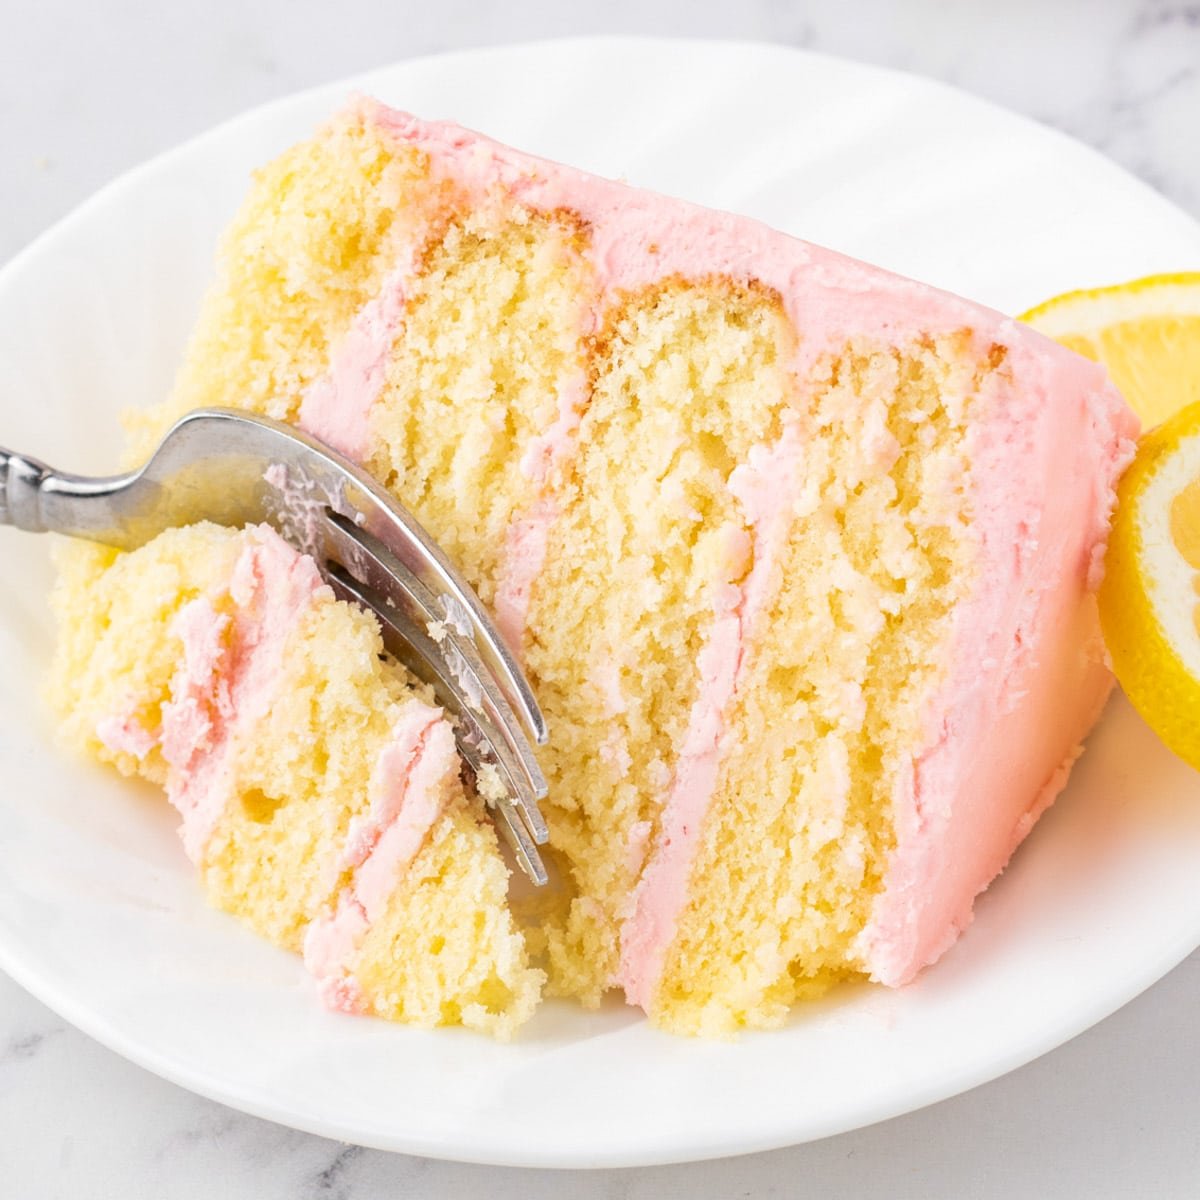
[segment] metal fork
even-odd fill
[[[432,687],[440,703],[454,718],[457,744],[519,865],[536,885],[548,878],[536,847],[549,837],[537,801],[546,795],[546,784],[529,743],[547,741],[546,725],[528,683],[474,593],[417,521],[387,492],[349,460],[291,426],[233,409],[199,409],[178,421],[143,468],[117,477],[88,478],[57,472],[34,459],[0,448],[0,522],[30,531],[53,531],[132,550],[168,528],[206,520],[230,526],[266,522],[299,550],[312,556],[336,595],[370,609],[379,620],[387,649]]]

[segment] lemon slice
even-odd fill
[[[1132,703],[1165,744],[1191,765],[1200,770],[1200,405],[1187,407],[1141,440],[1136,458],[1119,485],[1117,507],[1099,597],[1101,620],[1114,671]]]
[[[1111,287],[1077,291],[1054,298],[1025,313],[1020,319],[1084,356],[1102,363],[1146,428],[1157,425],[1191,403],[1200,401],[1200,272],[1151,276]]]

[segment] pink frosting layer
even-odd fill
[[[587,377],[581,372],[559,391],[556,420],[526,448],[520,463],[521,471],[540,486],[542,492],[529,511],[513,520],[506,539],[506,551],[495,601],[496,618],[502,634],[515,653],[520,654],[533,586],[544,562],[549,542],[549,529],[560,513],[552,492],[556,475],[573,457],[578,429],[589,394]]]
[[[313,920],[305,934],[304,963],[317,980],[321,996],[329,1007],[346,1012],[366,1012],[366,1001],[352,971],[355,952],[370,926],[383,912],[402,873],[415,856],[443,809],[450,781],[457,773],[459,765],[452,731],[439,710],[415,702],[405,709],[376,761],[370,785],[370,810],[352,823],[339,867],[353,872],[350,885],[340,894],[334,913]]]
[[[946,686],[929,706],[924,744],[914,755],[912,777],[895,798],[897,842],[872,919],[860,940],[861,959],[876,978],[898,984],[940,953],[968,920],[974,895],[993,877],[1065,776],[1061,762],[1091,723],[1111,683],[1102,661],[1088,588],[1096,583],[1114,479],[1130,453],[1135,421],[1096,369],[998,313],[784,235],[754,221],[641,191],[515,151],[450,123],[425,122],[365,100],[356,113],[428,155],[431,172],[471,202],[508,198],[536,211],[571,210],[584,219],[598,294],[592,322],[622,293],[674,277],[727,276],[776,291],[802,340],[793,367],[801,381],[821,354],[854,338],[892,342],[969,328],[981,349],[994,342],[1007,348],[1013,386],[997,392],[973,447],[973,500],[980,545],[980,583],[958,615]],[[645,1002],[669,942],[720,752],[725,711],[736,687],[745,621],[753,608],[754,573],[736,600],[716,613],[700,665],[703,682],[685,747],[667,795],[662,836],[640,885],[633,916],[623,937],[622,974],[631,994]],[[362,313],[338,381],[309,407],[310,428],[354,451],[383,374],[363,367],[384,359],[403,304],[399,282],[394,297],[382,296]],[[545,556],[554,505],[544,496],[532,513],[518,516],[508,538],[508,564],[499,602],[508,638],[518,645],[531,588]],[[576,425],[560,419],[554,459],[570,457]],[[756,540],[773,521],[766,511],[753,521]]]
[[[134,711],[122,715],[113,715],[103,718],[97,723],[96,732],[98,739],[113,753],[127,753],[139,759],[144,758],[159,742],[157,735],[146,729]]]
[[[716,615],[698,661],[700,681],[684,741],[665,800],[658,840],[635,890],[632,915],[622,925],[618,980],[631,1003],[648,1007],[687,895],[688,878],[729,732],[726,715],[743,668],[746,632],[768,596],[777,554],[790,526],[794,498],[803,478],[801,460],[804,442],[796,425],[789,422],[776,445],[754,447],[748,462],[735,469],[728,483],[752,532],[754,564],[743,586],[719,586],[716,596]]]
[[[247,529],[247,542],[237,561],[228,585],[229,611],[225,611],[225,597],[199,597],[179,611],[174,631],[183,643],[183,662],[170,684],[170,701],[164,705],[160,745],[168,767],[167,794],[182,816],[181,834],[186,852],[197,862],[231,796],[233,757],[238,742],[270,708],[290,634],[323,586],[314,561],[300,555],[268,526]]]
[[[549,497],[543,497],[526,513],[512,522],[507,533],[501,582],[497,589],[494,605],[496,622],[502,636],[515,653],[520,653],[527,621],[533,585],[543,566],[548,549],[550,529],[559,514],[558,505]]]
[[[386,279],[378,296],[369,301],[357,315],[350,329],[334,350],[328,372],[313,383],[304,396],[300,411],[300,424],[305,430],[355,461],[362,462],[369,447],[369,417],[371,408],[385,382],[388,353],[403,314],[407,288],[414,268],[411,247]]]
[[[890,857],[884,887],[857,948],[873,979],[899,986],[941,955],[971,921],[974,897],[992,880],[1066,782],[1081,741],[1098,716],[1112,685],[1092,593],[1099,582],[1116,481],[1133,454],[1138,422],[1098,369],[1029,335],[1014,346],[1010,384],[993,375],[985,419],[974,434],[972,505],[979,559],[977,583],[957,613],[946,681],[926,711],[924,744],[913,757],[911,771],[893,799],[896,846]]]

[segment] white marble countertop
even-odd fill
[[[1107,153],[1194,214],[1200,214],[1200,7],[1168,0],[955,0],[809,0],[740,0],[613,0],[582,13],[564,0],[408,2],[279,0],[234,5],[113,0],[105,6],[61,0],[21,6],[6,0],[0,44],[0,262],[103,183],[146,157],[259,101],[408,56],[464,46],[585,33],[683,34],[779,41],[933,75],[1063,129]],[[90,1041],[0,974],[0,1195],[8,1197],[330,1197],[353,1200],[386,1195],[639,1198],[821,1195],[871,1197],[1195,1197],[1200,1187],[1200,1024],[1194,1017],[1200,980],[1200,951],[1142,997],[1060,1050],[994,1083],[921,1112],[808,1146],[709,1164],[588,1174],[506,1170],[440,1163],[348,1147],[246,1117],[159,1080]]]

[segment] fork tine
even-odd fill
[[[326,509],[326,516],[340,518],[342,529],[362,544],[369,537],[375,556],[386,561],[385,573],[392,575],[394,563],[402,564],[420,589],[434,620],[447,622],[469,640],[482,667],[481,676],[495,681],[493,691],[503,698],[502,711],[514,714],[536,744],[545,744],[549,736],[540,708],[511,652],[495,630],[469,586],[462,581],[439,547],[390,495],[384,493],[371,481],[362,476],[355,479],[356,489],[343,489]]]
[[[416,674],[430,683],[443,706],[455,716],[457,748],[474,776],[485,803],[494,811],[500,832],[512,850],[520,867],[537,886],[546,883],[548,875],[531,836],[544,843],[548,835],[535,800],[521,794],[521,787],[498,754],[490,758],[487,753],[499,744],[497,735],[488,736],[486,717],[475,713],[461,701],[453,683],[436,670],[438,648],[404,613],[394,610],[336,564],[326,564],[324,574],[338,598],[369,608],[379,616],[385,643]],[[490,795],[483,783],[487,766],[497,770],[506,794]],[[518,797],[515,806],[508,795]]]
[[[547,882],[548,877],[543,863],[534,843],[548,841],[548,835],[539,839],[529,827],[528,810],[524,805],[514,804],[508,796],[515,794],[510,787],[508,793],[490,794],[485,784],[486,770],[489,766],[495,768],[497,764],[486,759],[481,745],[468,734],[458,739],[459,750],[475,777],[479,793],[496,816],[500,830],[522,869],[535,884],[539,886]],[[531,810],[540,819],[540,813],[535,804]]]
[[[548,874],[541,858],[525,827],[507,797],[501,797],[495,803],[495,810],[498,816],[498,824],[501,831],[523,871],[535,885],[542,886],[548,882]]]
[[[469,625],[448,612],[382,543],[338,514],[324,512],[325,556],[383,601],[371,604],[383,619],[397,627],[398,634],[435,663],[444,665],[440,674],[443,685],[458,684],[453,690],[457,708],[487,717],[487,722],[500,736],[488,736],[503,774],[510,778],[513,793],[532,837],[541,844],[546,840],[547,830],[534,802],[546,794],[546,781],[495,681],[477,654]]]

